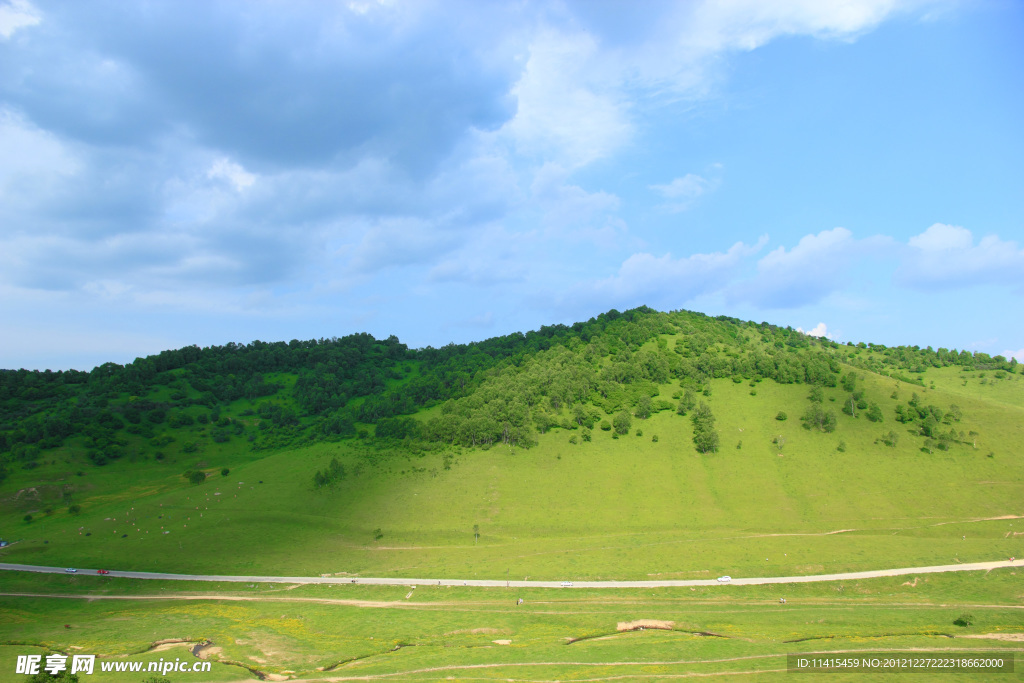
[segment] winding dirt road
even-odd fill
[[[574,581],[568,585],[560,581],[484,580],[478,579],[372,578],[297,577],[265,576],[198,575],[110,570],[106,576],[122,578],[191,581],[305,584],[355,584],[412,586],[419,585],[537,588],[636,588],[755,585],[851,580],[919,574],[967,571],[987,571],[998,568],[1024,566],[1024,560],[1012,561],[1008,559],[999,561],[888,569],[858,572],[778,577],[732,578],[727,584],[714,579],[685,580],[607,581]],[[66,573],[66,568],[0,563],[0,570],[61,574]],[[96,576],[96,570],[78,568],[77,574]]]

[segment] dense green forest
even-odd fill
[[[915,396],[894,415],[883,415],[859,395],[855,371],[842,372],[841,364],[919,384],[926,368],[952,366],[1001,374],[1020,371],[1016,360],[957,350],[838,343],[808,336],[793,329],[683,311],[664,313],[642,307],[621,313],[613,310],[581,323],[549,326],[469,344],[411,350],[394,336],[380,341],[365,333],[330,339],[181,348],[138,359],[124,366],[108,362],[89,371],[0,370],[0,478],[12,467],[32,468],[52,448],[74,445],[97,467],[122,459],[129,443],[141,444],[154,458],[184,430],[215,442],[246,438],[255,450],[302,441],[350,438],[401,439],[485,447],[497,443],[526,447],[551,428],[574,430],[586,441],[594,429],[629,431],[629,420],[667,409],[691,417],[698,432],[706,435],[697,450],[713,450],[714,417],[697,399],[713,377],[753,383],[766,379],[785,384],[801,383],[812,386],[811,407],[803,417],[806,427],[830,431],[836,416],[814,400],[813,387],[842,387],[849,396],[841,411],[875,421],[919,422],[922,435],[939,440],[957,412],[919,404]],[[244,398],[252,406],[233,418],[220,414],[227,406]],[[660,395],[658,385],[676,381],[680,389],[670,396]],[[184,453],[196,445],[186,441]]]

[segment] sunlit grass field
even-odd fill
[[[597,429],[588,443],[580,430],[551,429],[533,449],[433,447],[355,439],[256,451],[242,438],[214,444],[196,427],[165,446],[159,462],[140,450],[111,467],[86,466],[66,447],[31,472],[15,471],[0,490],[0,538],[12,541],[0,558],[13,563],[191,573],[560,580],[671,579],[819,574],[1024,557],[1024,385],[1021,377],[943,368],[921,373],[923,387],[858,370],[866,399],[883,409],[881,423],[841,414],[842,388],[824,388],[822,406],[838,415],[832,434],[802,428],[809,386],[715,379],[703,399],[717,416],[718,453],[696,453],[690,419],[668,409],[633,423],[627,436]],[[0,597],[0,681],[17,655],[48,650],[195,660],[188,649],[204,640],[214,671],[170,680],[251,681],[256,674],[309,679],[399,675],[400,680],[648,680],[714,672],[783,680],[786,652],[933,648],[1022,649],[1024,589],[1018,570],[797,585],[634,590],[543,590],[183,583],[0,572],[0,593],[148,597],[142,600]],[[961,408],[963,437],[946,449],[922,449],[925,440],[894,420],[894,409],[916,393],[923,404]],[[345,479],[317,490],[312,477],[335,457],[346,467]],[[641,619],[672,622],[671,630],[616,631],[617,622]],[[254,404],[240,400],[223,413],[242,420]],[[198,469],[208,473],[205,483],[192,486],[181,474]],[[81,510],[73,515],[61,493],[69,485]],[[151,644],[169,638],[190,641],[154,651]],[[886,675],[850,674],[849,680],[887,680]],[[682,391],[678,385],[662,385],[661,399]],[[880,441],[891,430],[900,435],[894,448]],[[967,628],[952,623],[966,612],[974,618]],[[181,447],[191,437],[201,444],[192,454]],[[126,673],[90,678],[124,682]]]
[[[693,450],[691,421],[668,410],[634,422],[630,434],[613,439],[613,433],[595,429],[592,442],[583,442],[577,430],[551,429],[535,448],[445,449],[411,452],[398,444],[383,449],[354,440],[254,453],[238,440],[197,455],[178,453],[161,462],[146,459],[88,471],[80,478],[58,461],[45,472],[53,492],[68,482],[81,490],[82,512],[73,515],[62,506],[23,522],[25,490],[7,482],[2,519],[3,537],[16,542],[2,553],[5,562],[181,572],[305,575],[336,573],[370,576],[566,579],[704,578],[726,572],[738,576],[789,575],[1000,559],[1024,554],[1024,467],[1017,407],[984,396],[985,387],[968,385],[959,396],[940,386],[951,378],[937,375],[934,391],[869,374],[864,384],[869,400],[879,403],[887,419],[878,424],[839,413],[842,389],[826,389],[823,406],[838,413],[839,427],[831,434],[803,429],[799,418],[807,404],[805,386],[716,380],[706,400],[718,418],[720,452],[703,455]],[[976,434],[944,451],[921,452],[922,441],[892,419],[893,407],[913,394],[943,408],[956,402],[965,414],[958,428]],[[336,457],[346,466],[347,478],[328,489],[314,490],[312,475]],[[189,468],[209,471],[207,482],[193,487],[180,474]],[[889,429],[902,433],[895,448],[877,441]],[[679,387],[662,386],[666,398]]]
[[[1019,569],[979,573],[906,577],[826,584],[638,590],[417,588],[347,585],[304,587],[192,584],[79,577],[8,575],[6,592],[44,592],[60,595],[88,593],[95,599],[0,597],[0,641],[22,643],[0,647],[0,662],[12,662],[15,655],[46,650],[103,654],[105,661],[192,658],[188,648],[209,640],[203,654],[215,662],[210,675],[171,676],[171,680],[247,680],[253,675],[239,664],[265,675],[298,676],[307,679],[400,675],[402,680],[470,679],[551,680],[658,677],[697,673],[754,672],[782,678],[788,653],[899,650],[1021,652],[1024,629]],[[657,621],[667,630],[616,631],[620,622]],[[98,681],[126,680],[124,673],[90,677]],[[153,643],[175,639],[189,642],[152,649]],[[952,623],[967,612],[973,617],[969,627]]]

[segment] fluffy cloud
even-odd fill
[[[1008,350],[1003,352],[1002,354],[1006,359],[1015,358],[1019,362],[1024,362],[1024,347],[1016,351],[1012,351]]]
[[[790,251],[781,246],[765,255],[757,264],[757,273],[755,277],[730,288],[729,297],[734,301],[746,301],[765,308],[795,308],[817,302],[843,285],[846,272],[854,259],[876,250],[890,241],[884,238],[875,238],[859,241],[854,239],[850,231],[842,226],[813,235],[805,235]]]
[[[256,176],[248,172],[240,165],[226,158],[223,157],[216,160],[206,172],[207,178],[217,180],[226,180],[235,190],[240,192],[253,185],[256,180]]]
[[[688,209],[696,199],[708,192],[712,191],[718,187],[720,180],[717,175],[721,168],[721,164],[715,164],[712,170],[717,174],[709,179],[696,174],[689,173],[681,177],[676,178],[667,184],[658,184],[649,187],[668,200],[663,207],[672,212],[679,212]]]
[[[38,25],[42,19],[40,12],[30,3],[26,0],[9,0],[0,6],[0,36],[4,39],[10,39],[15,32],[26,27]]]
[[[799,327],[796,328],[798,332],[814,337],[819,337],[832,338],[832,335],[828,332],[826,324],[824,322],[820,322],[815,327],[810,330],[806,331]]]
[[[625,307],[645,304],[675,309],[698,296],[719,291],[735,277],[745,259],[760,250],[768,240],[766,236],[753,245],[737,242],[725,252],[699,253],[677,259],[668,254],[658,257],[648,253],[635,253],[625,260],[615,275],[577,287],[569,298]]]
[[[510,91],[517,101],[517,113],[505,128],[520,153],[572,168],[580,167],[610,154],[628,141],[633,131],[624,107],[611,84],[607,84],[592,68],[598,44],[587,34],[567,34],[549,30],[540,33],[529,47],[529,58],[521,78]]]
[[[1024,250],[1015,241],[1004,241],[995,235],[985,236],[976,246],[971,231],[962,227],[936,223],[920,234],[909,239],[902,263],[896,274],[896,280],[902,284],[918,288],[951,287],[987,284],[1024,285]]]

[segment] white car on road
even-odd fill
[[[719,577],[718,577],[717,581],[721,583],[727,583],[731,581],[731,577],[727,575]]]
[[[563,581],[561,584],[562,587],[572,587],[573,583],[570,581]]]

